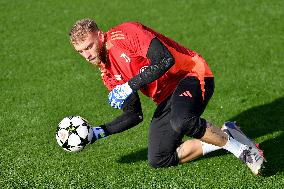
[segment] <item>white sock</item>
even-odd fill
[[[215,151],[223,148],[218,146],[217,146],[203,142],[202,140],[201,142],[203,153],[203,155],[210,153],[210,152]]]
[[[228,141],[227,142],[222,148],[232,153],[238,158],[239,158],[241,154],[246,147],[247,146],[243,144],[230,137],[228,137]]]

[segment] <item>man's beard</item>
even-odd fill
[[[101,62],[102,63],[106,64],[108,59],[108,53],[106,48],[104,44],[101,49],[100,47],[99,55]]]

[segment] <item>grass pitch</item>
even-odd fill
[[[153,188],[284,188],[284,125],[283,121],[284,93],[284,29],[283,10],[284,0],[254,0],[212,1],[208,0],[180,1],[159,0],[133,1],[99,1],[95,0],[77,1],[51,1],[20,0],[8,1],[0,0],[0,37],[1,35],[0,68],[1,72],[0,77],[0,141],[1,145],[0,158],[0,188]],[[136,127],[121,134],[111,136],[104,140],[100,140],[80,153],[74,154],[68,153],[59,148],[55,139],[56,126],[62,118],[68,115],[81,115],[95,125],[109,121],[120,113],[107,105],[107,91],[102,84],[99,71],[84,61],[70,46],[68,36],[69,29],[77,20],[86,17],[95,19],[103,30],[126,21],[139,21],[168,36],[203,55],[211,67],[215,75],[216,87],[215,93],[206,111],[203,116],[220,126],[225,120],[235,120],[239,122],[243,130],[264,149],[268,162],[263,176],[257,178],[251,174],[248,168],[230,154],[223,151],[216,152],[190,163],[166,169],[152,169],[147,164],[147,144],[148,128],[155,105],[149,100],[141,96],[145,118],[144,122]]]

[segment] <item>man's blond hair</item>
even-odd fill
[[[92,20],[87,18],[85,19],[84,19],[77,21],[73,27],[71,29],[69,33],[71,43],[74,44],[78,44],[84,41],[88,35],[89,33],[98,31],[98,29],[97,25],[94,20]]]

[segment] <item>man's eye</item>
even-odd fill
[[[88,50],[92,48],[93,47],[93,43],[92,43],[88,46],[87,46],[86,50]]]

